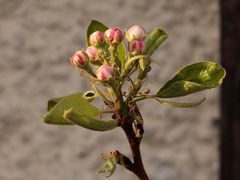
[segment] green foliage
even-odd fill
[[[125,64],[125,57],[126,59],[125,55],[126,57],[125,51],[125,47],[123,43],[121,43],[118,47],[117,49],[118,57],[122,64]]]
[[[75,111],[75,109],[71,108],[67,110],[66,110],[63,115],[64,119],[75,124],[91,130],[100,131],[105,131],[110,130],[116,128],[118,124],[117,121],[113,120],[107,120],[109,121],[103,120],[99,120],[94,118],[87,115],[86,115],[84,111]]]
[[[74,108],[76,112],[84,112],[87,116],[91,117],[95,117],[100,114],[100,112],[96,107],[92,105],[84,98],[82,93],[79,93],[71,95],[61,98],[56,98],[49,101],[48,105],[51,105],[47,107],[49,111],[43,118],[45,123],[51,124],[62,125],[71,125],[75,124],[63,118],[64,111],[70,109],[70,108]],[[55,102],[55,106],[54,104]]]
[[[106,121],[104,120],[100,120],[93,118],[100,114],[100,111],[95,107],[87,101],[92,100],[93,96],[95,96],[94,92],[90,91],[85,92],[87,93],[81,94],[82,93],[75,94],[68,96],[49,100],[48,105],[48,111],[49,111],[47,115],[43,117],[44,121],[45,122],[49,124],[64,125],[78,125],[88,129],[99,131],[105,131],[110,130],[116,127],[117,127],[117,121],[113,120]]]
[[[48,102],[47,111],[49,112],[59,101],[65,97],[67,96],[61,96],[63,97],[54,98],[49,100]],[[96,98],[95,92],[93,91],[87,91],[81,96],[84,98],[89,102],[93,100],[95,98]]]
[[[160,45],[167,39],[168,35],[162,30],[158,28],[155,28],[150,34],[146,40],[145,48],[144,51],[146,55],[151,56]]]
[[[224,69],[219,65],[213,62],[207,61],[203,62],[200,62],[189,65],[180,70],[177,74],[162,87],[157,94],[158,97],[163,98],[171,98],[183,96],[199,91],[216,87],[221,85],[221,84],[226,73]]]
[[[60,97],[58,98],[54,98],[49,100],[48,102],[47,111],[49,112],[60,100],[64,98],[65,97]]]
[[[204,102],[206,98],[204,96],[203,98],[197,101],[193,102],[181,102],[171,101],[160,99],[156,99],[158,102],[166,106],[173,107],[186,108],[190,108],[195,107],[199,105],[203,102]]]

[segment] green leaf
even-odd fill
[[[82,93],[79,93],[61,98],[56,98],[54,102],[54,100],[50,100],[52,105],[47,108],[50,110],[43,118],[45,123],[51,124],[62,125],[72,125],[74,124],[68,121],[63,118],[64,111],[71,108],[74,108],[76,112],[84,112],[87,116],[91,117],[95,117],[100,114],[100,112],[96,107],[92,105],[84,98]],[[56,103],[55,105],[54,107],[54,103]]]
[[[109,28],[103,24],[102,23],[95,20],[92,20],[89,26],[88,25],[87,34],[86,40],[87,42],[87,46],[90,46],[89,39],[90,35],[94,32],[97,31],[104,32]]]
[[[84,111],[79,112],[75,111],[75,108],[71,108],[65,111],[63,116],[66,120],[75,124],[91,130],[100,131],[105,131],[113,129],[117,127],[118,126],[118,122],[115,120],[99,120],[94,118],[87,115],[86,115]]]
[[[145,42],[145,47],[144,51],[147,55],[151,56],[158,47],[167,39],[168,35],[162,30],[158,28],[155,28],[148,37]]]
[[[47,111],[49,112],[60,100],[64,98],[65,97],[61,97],[57,98],[51,99],[48,101]]]
[[[124,66],[125,62],[125,55],[126,57],[125,52],[125,47],[123,43],[122,43],[118,46],[117,51],[119,60],[120,58],[121,64],[123,64]]]
[[[47,111],[50,111],[59,101],[65,97],[67,96],[61,96],[63,97],[54,98],[49,100],[48,102]],[[95,97],[96,99],[96,95],[94,91],[86,91],[83,95],[84,98],[89,102],[91,102]]]
[[[158,97],[163,98],[170,98],[184,96],[195,92],[220,86],[226,73],[224,69],[219,65],[213,62],[207,61],[203,62],[200,62],[189,65],[183,68],[170,80],[161,88],[157,94]]]
[[[108,28],[107,26],[100,22],[95,20],[92,20],[89,26],[88,25],[87,34],[86,40],[87,42],[87,46],[90,46],[89,39],[90,36],[93,32],[98,31],[105,32]],[[123,43],[120,43],[118,46],[117,50],[119,59],[123,65],[125,62],[125,47]],[[107,49],[107,47],[104,48]]]
[[[203,102],[205,101],[205,97],[203,97],[203,98],[197,101],[193,102],[183,102],[169,101],[160,99],[156,99],[158,102],[164,105],[172,107],[188,108],[191,108],[199,105]]]

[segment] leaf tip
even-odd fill
[[[41,116],[41,120],[42,119],[44,123],[49,124],[51,124],[49,118],[48,119],[48,114]]]

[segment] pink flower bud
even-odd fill
[[[135,25],[131,27],[126,33],[126,39],[130,42],[136,39],[139,39],[144,40],[146,38],[147,34],[144,29],[143,27],[142,29],[142,27],[138,25]]]
[[[144,48],[145,44],[143,40],[133,40],[130,44],[130,45],[129,49],[131,54],[134,55],[138,55],[143,53]]]
[[[89,41],[91,45],[96,46],[101,46],[104,42],[104,37],[103,33],[99,31],[96,31],[90,35]]]
[[[107,30],[106,30],[104,34],[107,41],[111,44],[117,44],[121,43],[121,42],[123,39],[123,34],[121,30],[117,27],[114,27],[109,29]]]
[[[107,81],[108,80],[114,76],[114,71],[112,67],[108,65],[103,65],[101,66],[97,69],[96,74],[97,78],[103,81]]]
[[[97,48],[93,46],[89,46],[86,50],[85,52],[86,52],[88,56],[91,61],[95,61],[97,58],[98,53],[98,49]]]
[[[75,66],[80,68],[84,66],[86,63],[87,65],[88,60],[89,60],[88,56],[83,50],[79,50],[78,52],[77,50],[71,58],[71,64],[75,65]]]

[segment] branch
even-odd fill
[[[129,170],[129,171],[134,172],[134,165],[130,159],[126,156],[118,151],[115,151],[116,156],[115,154],[115,156],[118,164],[124,167]]]
[[[140,150],[140,142],[141,142],[138,137],[137,138],[133,128],[132,123],[126,123],[122,128],[124,131],[128,139],[128,141],[130,145],[132,153],[134,163],[133,164],[133,168],[131,170],[135,175],[139,177],[139,180],[149,180],[148,176],[145,171],[142,160]]]

